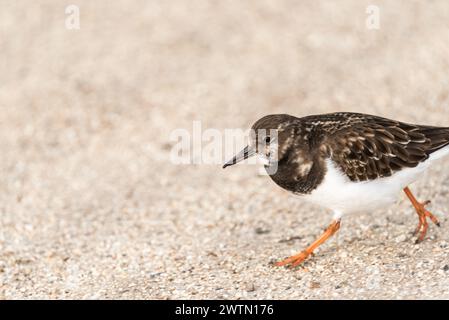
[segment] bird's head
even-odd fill
[[[282,160],[288,153],[294,141],[294,129],[291,125],[298,118],[284,114],[278,114],[274,115],[268,115],[256,121],[251,128],[248,145],[230,160],[224,164],[223,169],[253,156],[257,156],[262,159],[267,169],[271,167],[276,167],[278,162]]]

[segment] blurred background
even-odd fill
[[[445,212],[449,211],[447,159],[416,185],[420,197],[433,199],[433,208],[445,225],[439,230],[429,229],[429,240],[415,247],[410,234],[418,220],[407,202],[384,211],[345,219],[338,243],[330,242],[300,271],[271,268],[267,263],[299,251],[319,234],[332,217],[327,211],[305,204],[282,191],[250,166],[237,166],[224,171],[217,165],[172,165],[168,157],[174,142],[168,139],[173,129],[184,128],[190,131],[194,120],[201,121],[203,129],[247,128],[261,116],[271,113],[287,113],[298,116],[337,111],[353,111],[379,115],[404,121],[449,126],[449,1],[345,1],[253,0],[90,1],[0,0],[0,298],[153,298],[158,299],[199,298],[449,298],[448,265],[449,242]],[[79,7],[79,29],[67,29],[68,5]],[[379,7],[379,29],[367,28],[368,5]]]

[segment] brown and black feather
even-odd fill
[[[330,122],[334,124],[333,128],[327,130],[327,135],[323,142],[328,148],[330,157],[352,181],[365,181],[390,176],[394,173],[403,169],[416,167],[420,163],[428,159],[432,153],[449,145],[449,128],[445,128],[410,124],[375,116],[351,113],[334,113],[326,116],[331,119],[324,122]]]

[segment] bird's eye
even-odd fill
[[[267,144],[270,143],[270,139],[271,140],[269,136],[268,135],[265,139],[265,141]]]

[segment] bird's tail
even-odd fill
[[[420,132],[424,134],[431,142],[431,146],[429,154],[434,158],[440,158],[449,155],[449,127],[424,127]]]

